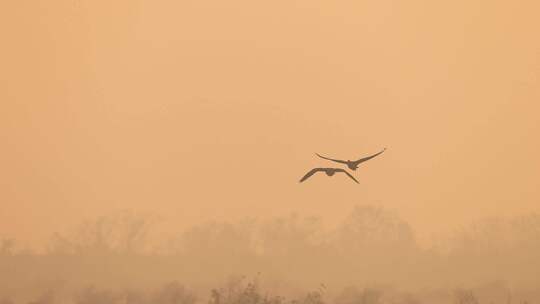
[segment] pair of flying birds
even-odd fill
[[[356,170],[360,164],[373,158],[379,155],[387,149],[385,147],[383,150],[377,153],[354,161],[348,160],[344,160],[334,159],[319,155],[317,152],[316,155],[321,158],[335,162],[345,164],[348,168],[352,170]],[[339,173],[344,173],[352,179],[357,183],[359,182],[349,173],[345,170],[341,168],[314,168],[308,172],[305,176],[303,176],[299,182],[303,182],[304,181],[313,175],[318,172],[324,172],[328,176],[332,176],[336,173],[341,172]]]

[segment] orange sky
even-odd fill
[[[269,216],[296,213],[323,216],[330,224],[344,217],[355,204],[378,204],[397,211],[410,222],[421,237],[450,230],[478,218],[540,211],[540,149],[538,116],[540,112],[540,42],[538,38],[540,2],[531,0],[476,2],[462,0],[443,3],[425,0],[399,1],[242,0],[220,1],[153,1],[22,0],[3,3],[0,12],[0,83],[0,140],[0,237],[14,237],[28,243],[44,242],[54,231],[64,231],[84,219],[125,209],[162,216],[171,229],[215,218],[234,219],[244,216]],[[298,185],[298,179],[313,166],[330,164],[316,158],[313,152],[351,159],[376,152],[386,146],[389,150],[356,171],[360,186],[342,178],[326,179],[323,175]]]

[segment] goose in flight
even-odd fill
[[[379,155],[384,152],[386,149],[385,147],[383,150],[375,154],[359,159],[355,161],[347,160],[348,161],[342,160],[334,159],[323,156],[316,153],[317,156],[324,159],[344,164],[346,164],[350,170],[356,170],[358,167],[358,165]]]
[[[333,176],[336,172],[340,172],[344,173],[352,179],[357,183],[359,183],[358,182],[353,176],[343,169],[339,168],[315,168],[311,170],[304,176],[302,178],[299,182],[301,183],[313,175],[318,172],[322,172],[326,173],[327,176]]]

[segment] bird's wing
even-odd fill
[[[386,149],[385,147],[383,150],[377,153],[367,157],[362,158],[353,162],[357,164],[357,165],[373,158],[379,155],[385,151]]]
[[[304,176],[303,176],[299,182],[303,182],[304,181],[310,177],[314,174],[319,171],[324,171],[320,168],[315,168],[311,170]]]
[[[318,157],[328,160],[340,163],[347,164],[347,161],[334,159],[323,156],[317,153],[315,153]]]
[[[357,183],[359,183],[354,176],[353,177],[350,173],[343,169],[335,170],[338,172],[342,172],[349,176],[352,179]]]

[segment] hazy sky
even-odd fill
[[[14,237],[26,242],[43,242],[55,231],[63,231],[85,219],[125,209],[163,216],[170,229],[212,219],[234,219],[245,216],[270,216],[296,213],[323,216],[330,224],[344,217],[357,204],[377,204],[394,210],[411,223],[420,236],[447,231],[484,216],[501,216],[540,211],[540,123],[540,40],[539,1],[397,1],[245,0],[213,1],[205,0],[159,1],[17,0],[0,4],[0,142],[0,237]],[[313,166],[331,165],[315,157],[314,152],[351,159],[375,153],[385,146],[389,150],[354,172],[361,185],[339,176],[329,179],[319,175],[300,185],[298,179]]]

